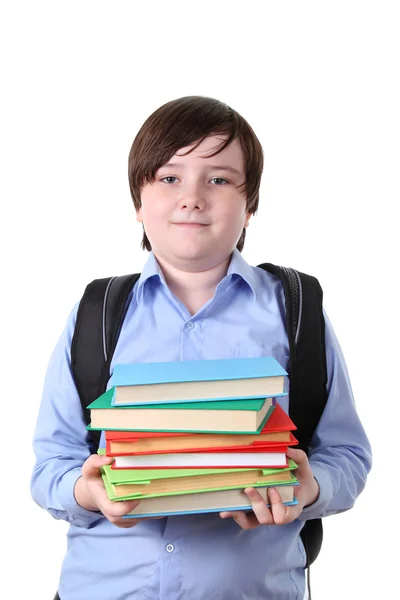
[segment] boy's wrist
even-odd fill
[[[313,485],[310,491],[310,496],[307,500],[307,502],[304,506],[304,508],[308,508],[308,507],[313,505],[318,499],[320,494],[320,487],[318,481],[314,476],[313,478]]]
[[[73,493],[75,500],[80,507],[86,510],[93,512],[99,512],[98,506],[96,506],[92,500],[84,478],[81,476],[76,480],[74,488]]]

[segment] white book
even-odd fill
[[[114,462],[113,468],[176,468],[183,467],[187,468],[228,467],[285,467],[288,463],[286,454],[282,452],[219,452],[215,453],[209,452],[196,452],[194,453],[182,453],[124,456],[116,456]]]

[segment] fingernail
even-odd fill
[[[255,497],[256,496],[256,492],[252,489],[248,489],[250,490],[246,490],[246,494],[251,497]]]

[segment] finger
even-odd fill
[[[113,524],[118,527],[123,528],[130,528],[135,526],[141,523],[141,521],[148,520],[157,519],[161,519],[165,517],[160,516],[158,517],[151,517],[138,519],[134,518],[121,518],[113,520]]]
[[[270,510],[274,523],[279,524],[283,524],[287,522],[288,514],[288,507],[283,504],[281,497],[277,489],[273,487],[268,489],[268,497],[270,504]]]
[[[253,488],[247,488],[244,490],[251,502],[253,511],[257,519],[259,524],[267,524],[271,525],[274,524],[273,516],[265,501],[259,493]]]
[[[219,514],[222,519],[231,517],[241,528],[245,530],[249,530],[254,528],[260,525],[260,524],[253,512],[247,513],[244,511],[234,511],[230,512],[223,512]]]
[[[153,520],[166,518],[162,515],[158,515],[160,516],[145,517],[140,519],[138,519],[138,521],[141,520],[139,521],[146,520]]]
[[[98,478],[100,475],[100,468],[105,465],[113,463],[113,457],[101,456],[97,454],[93,454],[88,458],[82,466],[82,475],[86,480],[92,478]]]
[[[117,519],[109,519],[110,522],[115,526],[121,528],[127,528],[125,529],[131,528],[135,526],[139,523],[139,521],[135,519],[127,519],[119,518]]]
[[[101,502],[99,506],[101,511],[109,520],[119,518],[129,514],[136,508],[140,505],[138,500],[129,500],[114,502],[108,499],[108,497]]]

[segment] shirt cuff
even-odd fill
[[[74,489],[76,482],[81,475],[81,468],[79,467],[67,472],[62,478],[59,485],[59,492],[62,499],[64,508],[68,515],[68,521],[72,524],[80,527],[89,528],[98,521],[104,518],[103,514],[99,512],[88,511],[80,506],[77,502],[74,495]]]
[[[298,518],[303,521],[322,517],[334,497],[334,489],[331,477],[324,466],[321,463],[309,461],[313,474],[319,485],[319,495],[314,503],[304,508]]]

